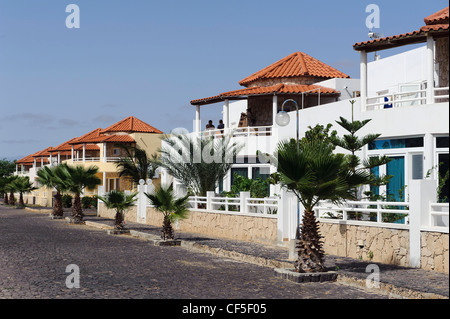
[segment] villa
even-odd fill
[[[71,165],[95,166],[99,168],[98,177],[102,180],[102,184],[93,190],[85,190],[84,196],[91,196],[114,190],[131,190],[135,187],[129,178],[121,177],[115,164],[119,158],[126,156],[125,151],[117,145],[136,146],[145,150],[149,157],[156,152],[161,144],[161,137],[163,132],[137,118],[130,116],[104,129],[98,128],[79,137],[73,138],[55,147],[49,147],[39,152],[27,156],[16,162],[16,175],[29,176],[30,180],[39,189],[24,197],[26,202],[46,206],[52,206],[53,191],[39,185],[36,179],[38,170],[44,166],[54,166],[63,163]]]
[[[335,122],[340,116],[351,118],[350,100],[356,100],[353,112],[356,119],[373,119],[362,134],[382,133],[376,144],[360,151],[363,156],[388,155],[394,160],[382,167],[378,173],[394,175],[389,186],[379,190],[398,197],[398,190],[407,186],[410,179],[424,179],[429,169],[437,180],[437,174],[444,174],[448,169],[449,124],[448,119],[448,77],[449,53],[448,48],[449,20],[448,7],[424,19],[425,25],[416,31],[354,44],[353,49],[360,53],[361,79],[352,79],[342,72],[302,52],[295,52],[245,78],[238,83],[246,88],[190,101],[196,108],[194,134],[201,134],[200,108],[216,103],[223,103],[223,120],[226,132],[233,134],[235,140],[245,145],[230,173],[217,188],[217,192],[230,189],[235,173],[249,178],[266,177],[277,169],[266,163],[261,163],[256,155],[258,151],[265,153],[273,153],[278,142],[283,139],[303,136],[309,126],[332,124],[339,134],[343,133]],[[381,59],[377,53],[373,62],[367,62],[369,53],[420,43],[427,44],[399,54]],[[289,113],[291,122],[283,127],[276,124],[275,117],[287,99],[295,100],[299,109],[298,132],[296,128],[296,109],[294,103],[286,103],[283,110]],[[218,134],[219,130],[202,132],[204,134]],[[271,194],[279,192],[272,186]]]

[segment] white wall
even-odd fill
[[[315,83],[317,85],[323,86],[329,88],[335,89],[341,93],[339,100],[343,100],[352,98],[353,96],[353,92],[356,91],[360,91],[360,80],[358,79],[353,79],[333,78],[335,79],[331,79]]]
[[[229,119],[230,127],[233,128],[237,128],[240,120],[241,113],[245,113],[247,110],[247,100],[240,100],[236,101],[230,101],[229,106]],[[224,112],[224,107],[222,112]]]
[[[389,93],[398,92],[398,85],[402,83],[414,83],[424,81],[426,80],[426,45],[418,48],[368,63],[367,69],[368,83],[368,96],[371,97],[376,96],[378,91],[389,89]]]

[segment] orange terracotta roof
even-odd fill
[[[72,140],[71,141],[69,144],[74,144],[74,142],[80,142],[91,138],[100,136],[101,134],[102,129],[100,128],[98,128],[94,130],[81,136],[81,137],[76,138]]]
[[[424,21],[426,25],[437,24],[448,24],[449,22],[449,7],[447,7],[425,18]]]
[[[36,154],[31,155],[36,158],[37,157],[46,157],[50,156],[50,150],[54,149],[51,147],[49,147],[41,151],[34,153]]]
[[[112,132],[137,132],[150,133],[163,134],[163,132],[144,122],[132,116],[127,118],[120,121],[101,131],[101,133]]]
[[[71,147],[70,143],[78,139],[78,137],[74,138],[73,138],[63,143],[56,147],[49,151],[52,153],[66,151],[71,151]]]
[[[240,85],[246,86],[252,82],[262,79],[284,78],[295,77],[309,76],[325,78],[349,78],[349,76],[326,64],[302,52],[295,52],[249,76],[239,82]]]
[[[117,134],[111,135],[105,135],[103,134],[97,137],[92,137],[88,139],[85,139],[71,143],[71,144],[89,143],[134,143],[135,141],[131,136],[127,135],[115,135]],[[89,145],[90,144],[87,144],[86,147]]]
[[[30,164],[34,163],[34,159],[33,155],[35,154],[30,154],[32,155],[29,155],[17,161],[16,160],[16,164]]]
[[[365,50],[368,52],[390,48],[407,44],[409,44],[425,42],[428,34],[437,35],[444,35],[448,36],[449,26],[449,8],[447,7],[435,13],[424,19],[426,25],[417,30],[397,35],[385,37],[377,39],[355,43],[353,46],[355,50]]]
[[[218,95],[201,99],[197,99],[190,102],[192,105],[216,103],[225,99],[234,99],[245,98],[249,96],[266,95],[270,95],[295,94],[299,94],[303,93],[313,95],[317,95],[319,92],[319,88],[321,94],[330,95],[338,95],[341,93],[336,90],[317,85],[299,85],[277,84],[277,85],[265,87],[252,87],[228,92],[222,93]]]

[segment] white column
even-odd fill
[[[273,106],[272,123],[272,127],[275,127],[276,123],[275,119],[276,119],[277,112],[278,108],[278,99],[277,95],[274,95],[273,98]]]
[[[429,204],[436,201],[436,185],[437,181],[432,179],[428,179],[424,180],[410,180],[408,187],[410,192],[409,221],[409,231],[410,253],[409,267],[420,267],[421,253],[421,236],[420,234],[422,226],[428,226],[429,216]]]
[[[240,213],[247,213],[247,198],[250,198],[250,192],[240,192]]]
[[[423,163],[425,172],[433,167],[434,163],[434,136],[430,133],[426,133],[424,137],[424,161]]]
[[[103,190],[105,193],[107,188],[106,187],[107,178],[106,180],[106,173],[104,170],[103,175]],[[103,193],[102,196],[104,195]]]
[[[85,163],[86,159],[86,145],[87,144],[83,143],[83,154],[82,152],[83,158],[83,163]]]
[[[426,57],[427,61],[426,65],[427,71],[427,78],[426,76],[427,82],[427,100],[426,98],[427,104],[431,104],[434,103],[434,41],[432,37],[431,36],[427,36],[427,42]]]
[[[50,166],[54,165],[53,164],[52,159],[52,153],[50,152],[49,160],[50,162]]]
[[[360,92],[361,106],[361,110],[362,112],[366,111],[367,93],[367,52],[365,51],[360,51]]]
[[[102,161],[106,163],[107,161],[107,144],[105,143],[103,143],[103,156]]]
[[[58,166],[61,162],[60,157],[60,151],[58,151],[58,158],[57,156],[58,162]]]
[[[200,123],[200,105],[196,105],[196,116],[194,125],[195,129],[196,134],[201,132]]]
[[[227,129],[229,128],[229,100],[227,99],[225,99],[225,101],[223,109],[223,122],[226,130]]]
[[[71,159],[73,165],[74,153],[74,147],[75,146],[71,145]]]
[[[17,176],[18,174],[18,164],[16,164],[16,172],[15,170]]]

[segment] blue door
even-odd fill
[[[405,201],[405,161],[403,156],[397,156],[395,157],[390,157],[391,161],[387,164],[386,171],[387,175],[391,175],[393,176],[390,181],[387,185],[387,191],[388,201],[392,201],[401,202]],[[405,224],[405,218],[400,216],[393,223],[398,223]],[[391,215],[391,217],[395,217],[395,215]]]

